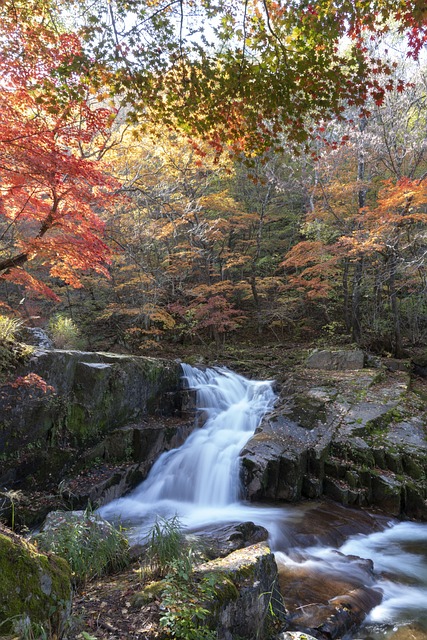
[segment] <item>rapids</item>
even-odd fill
[[[100,513],[108,519],[121,521],[132,532],[128,535],[134,542],[143,539],[158,516],[167,518],[176,515],[188,530],[200,530],[213,524],[252,521],[267,528],[270,535],[270,545],[275,554],[280,571],[301,571],[308,583],[321,575],[321,582],[333,582],[335,587],[345,584],[347,589],[372,589],[382,592],[382,602],[372,608],[362,628],[344,638],[373,640],[397,637],[405,625],[416,624],[415,631],[406,637],[416,640],[427,640],[427,525],[409,522],[399,522],[332,505],[313,503],[297,506],[261,506],[242,502],[239,475],[239,453],[264,416],[274,406],[275,396],[272,381],[251,381],[225,368],[200,370],[183,364],[184,385],[196,391],[199,417],[204,419],[202,426],[195,429],[181,447],[162,454],[152,468],[146,480],[130,494],[101,507]],[[356,557],[372,561],[374,567],[368,578]],[[296,602],[294,608],[299,609],[306,605]],[[314,596],[307,588],[308,599]]]

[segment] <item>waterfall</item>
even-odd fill
[[[158,515],[167,518],[177,515],[183,525],[196,530],[217,523],[252,521],[267,528],[270,534],[270,545],[275,551],[278,565],[284,567],[291,565],[302,568],[309,565],[314,576],[321,574],[325,583],[354,580],[354,587],[363,593],[363,581],[367,577],[359,578],[357,558],[372,559],[374,569],[366,584],[381,591],[384,600],[369,613],[366,627],[345,636],[346,640],[353,638],[369,640],[390,640],[399,626],[413,622],[421,625],[419,634],[408,637],[424,640],[427,636],[427,524],[390,521],[380,531],[357,533],[358,511],[347,510],[354,524],[347,523],[348,538],[344,544],[337,542],[342,537],[340,521],[334,522],[333,510],[327,519],[316,519],[316,503],[268,507],[240,502],[239,454],[265,415],[274,405],[275,397],[271,381],[250,381],[224,368],[201,370],[182,364],[185,385],[197,393],[196,406],[205,421],[201,427],[196,428],[181,447],[162,454],[152,468],[146,480],[129,495],[114,501],[100,509],[101,516],[120,521],[128,528],[129,538],[136,540],[143,539]],[[314,547],[300,547],[299,528],[310,541],[323,529],[324,540]],[[336,529],[337,545],[330,546]]]
[[[205,419],[203,426],[195,429],[182,446],[162,454],[153,466],[146,480],[127,497],[114,501],[100,510],[103,516],[110,517],[119,516],[127,520],[136,520],[157,514],[164,516],[177,514],[185,520],[193,522],[208,513],[216,512],[215,521],[220,513],[225,518],[228,509],[233,505],[237,506],[240,495],[239,466],[239,453],[256,429],[265,413],[274,406],[275,396],[271,381],[251,381],[225,368],[210,368],[202,370],[182,364],[185,386],[196,391],[196,406]],[[238,515],[234,512],[233,520],[238,520]]]

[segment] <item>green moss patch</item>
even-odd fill
[[[68,565],[64,560],[53,555],[46,555],[38,552],[37,548],[6,529],[0,525],[0,634],[5,634],[18,631],[35,624],[44,625],[59,636],[70,611],[71,603],[71,593],[70,570]]]

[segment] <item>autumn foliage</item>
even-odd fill
[[[69,71],[66,83],[59,77],[60,70],[79,57],[81,46],[77,35],[59,34],[41,25],[32,31],[18,22],[11,20],[4,25],[0,54],[0,69],[2,88],[0,99],[1,118],[0,125],[0,278],[52,297],[56,296],[46,282],[47,275],[74,287],[80,286],[79,272],[91,269],[106,275],[109,251],[102,238],[104,225],[99,216],[116,187],[95,162],[85,158],[84,147],[111,123],[112,111],[98,106],[91,106],[87,96],[83,96],[79,69],[74,74]]]
[[[421,53],[427,41],[427,12],[423,0],[345,0],[217,2],[169,1],[64,2],[62,7],[79,15],[74,31],[66,29],[67,17],[50,0],[0,0],[1,17],[0,62],[2,119],[0,123],[0,288],[13,308],[22,297],[22,288],[57,300],[62,289],[68,293],[60,311],[71,317],[92,347],[145,351],[158,348],[164,340],[222,345],[228,336],[243,335],[304,339],[332,330],[362,345],[401,354],[405,340],[418,345],[427,335],[425,247],[427,229],[426,72]],[[53,309],[45,303],[44,317]]]

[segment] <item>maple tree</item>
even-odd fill
[[[4,117],[0,125],[0,277],[54,297],[60,287],[66,290],[70,312],[83,305],[95,327],[105,325],[114,344],[135,350],[154,347],[163,337],[222,341],[226,334],[243,326],[258,332],[271,331],[280,339],[289,329],[340,322],[358,343],[387,331],[395,351],[399,352],[403,332],[422,335],[422,321],[415,309],[425,282],[423,250],[425,203],[425,76],[406,70],[396,54],[385,50],[394,19],[406,60],[416,60],[426,40],[426,7],[420,0],[357,0],[353,2],[318,0],[203,2],[150,0],[62,3],[60,9],[48,0],[3,0],[0,4],[3,37],[0,41],[1,104]],[[105,107],[112,93],[122,109],[112,129],[113,112]],[[87,293],[69,294],[69,287],[88,286]]]
[[[117,147],[110,157],[128,198],[124,206],[107,216],[107,232],[114,248],[113,277],[112,281],[113,295],[104,312],[104,318],[119,325],[122,339],[135,348],[147,348],[165,332],[181,333],[177,330],[178,308],[197,306],[199,319],[193,326],[203,333],[204,329],[210,330],[201,310],[209,295],[230,297],[230,291],[225,273],[226,239],[230,215],[238,210],[237,203],[223,190],[229,178],[227,162],[215,163],[212,152],[206,152],[204,157],[183,137],[170,133],[161,139],[135,138],[133,128],[124,133],[122,145]],[[202,284],[209,288],[202,293],[196,287]],[[173,304],[177,304],[175,315],[171,310]]]
[[[164,133],[162,139],[134,136],[134,129],[128,128],[118,146],[110,153],[110,160],[128,198],[115,212],[110,209],[105,215],[107,234],[113,249],[112,277],[110,283],[89,285],[94,297],[94,308],[99,301],[98,320],[113,341],[119,336],[120,342],[133,349],[153,347],[161,337],[174,335],[183,339],[217,339],[241,324],[241,318],[250,314],[256,305],[260,329],[270,322],[263,319],[263,312],[270,313],[281,285],[274,272],[279,262],[280,236],[286,234],[282,199],[272,198],[275,187],[261,184],[261,180],[270,170],[273,161],[267,165],[260,164],[248,187],[247,170],[241,165],[238,179],[236,166],[224,157],[219,162],[208,145],[196,144],[174,133]],[[254,273],[256,277],[256,300],[254,296]]]
[[[77,272],[91,269],[106,275],[110,251],[102,238],[104,226],[98,214],[117,186],[95,163],[84,156],[84,146],[110,126],[112,111],[95,103],[91,105],[80,71],[67,66],[81,55],[81,44],[77,35],[56,31],[50,26],[35,20],[32,30],[17,17],[3,23],[0,51],[0,74],[2,86],[0,105],[2,116],[0,123],[0,279],[14,283],[41,294],[58,298],[46,281],[47,276],[75,287],[82,286]],[[47,85],[55,85],[55,97],[45,90]],[[66,84],[60,76],[64,68],[69,69]]]

